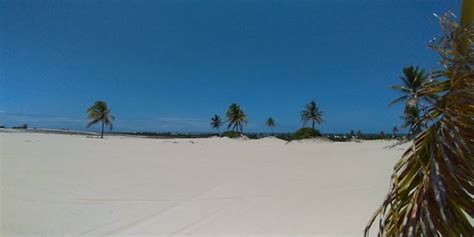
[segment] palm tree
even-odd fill
[[[226,113],[227,120],[228,124],[228,129],[231,128],[237,132],[243,133],[243,123],[247,123],[247,119],[246,115],[239,105],[238,105],[234,103],[230,105]]]
[[[424,128],[426,128],[425,122],[423,120],[420,116],[420,112],[418,108],[417,107],[413,107],[409,106],[411,107],[407,107],[405,112],[402,118],[404,122],[401,127],[404,128],[409,128],[408,136],[409,140],[414,138],[420,133],[421,133]]]
[[[411,66],[403,68],[403,74],[400,78],[402,82],[402,85],[394,85],[390,87],[397,91],[402,93],[403,95],[396,99],[392,101],[389,105],[390,106],[397,103],[401,102],[405,102],[408,106],[412,106],[419,107],[420,103],[420,91],[423,87],[429,83],[429,74],[425,74],[425,70],[418,67]]]
[[[271,129],[271,133],[273,136],[274,132],[273,134],[273,129],[276,125],[275,122],[272,117],[270,117],[266,120],[266,125]]]
[[[413,138],[422,131],[420,126],[418,126],[414,123],[410,124],[406,122],[415,122],[421,120],[419,116],[419,111],[427,108],[427,105],[422,104],[420,99],[423,99],[429,102],[433,102],[437,96],[436,94],[426,94],[422,96],[420,93],[422,89],[432,83],[432,78],[430,74],[426,74],[424,69],[420,69],[417,66],[416,68],[412,66],[403,68],[403,74],[400,78],[402,82],[402,85],[395,85],[390,87],[397,91],[402,93],[403,95],[396,99],[391,102],[388,106],[401,102],[405,102],[405,106],[403,118],[406,118],[405,123],[403,126],[408,127],[415,128],[418,130],[409,130],[409,139]]]
[[[223,123],[221,119],[218,115],[213,115],[215,116],[211,118],[211,122],[210,124],[211,128],[216,129],[217,129],[219,135],[220,133],[220,128]]]
[[[396,165],[392,177],[390,190],[381,206],[375,213],[365,230],[365,235],[368,236],[368,231],[375,219],[379,220],[379,236],[473,236],[472,217],[474,213],[473,190],[474,171],[474,145],[472,141],[474,132],[474,72],[473,68],[474,56],[474,2],[470,0],[462,0],[460,23],[455,22],[451,14],[446,14],[438,18],[441,24],[443,36],[432,42],[430,46],[441,56],[441,64],[445,68],[440,74],[444,79],[423,88],[419,92],[420,96],[436,93],[439,97],[432,106],[428,107],[422,119],[428,121],[430,126],[419,134]]]
[[[320,110],[315,101],[311,101],[310,103],[306,105],[304,109],[301,113],[301,119],[303,123],[303,126],[309,121],[311,120],[313,130],[315,127],[315,123],[321,124],[323,121],[322,114],[324,114]]]
[[[397,136],[398,132],[399,131],[397,127],[395,127],[397,126],[393,127],[392,132],[393,137],[395,138]]]
[[[106,102],[100,101],[96,101],[92,106],[88,108],[87,112],[89,121],[87,125],[87,128],[99,122],[101,122],[102,127],[101,130],[101,138],[103,138],[104,130],[104,126],[110,126],[111,131],[113,127],[112,122],[114,119],[114,117],[110,115],[110,110],[107,105]]]

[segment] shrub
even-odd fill
[[[293,139],[299,140],[300,139],[304,139],[317,137],[321,136],[321,134],[318,130],[310,128],[302,128],[298,130],[293,134]]]
[[[11,128],[15,129],[27,129],[28,127],[28,125],[26,124],[22,124],[24,125],[13,127]]]
[[[226,137],[231,138],[235,138],[240,137],[240,133],[235,131],[227,131],[223,133],[223,136]]]

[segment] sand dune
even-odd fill
[[[394,142],[387,141],[371,141],[340,143],[288,143],[274,138],[240,141],[219,138],[197,139],[172,139],[168,140],[122,137],[108,137],[102,140],[75,135],[24,133],[0,133],[1,147],[1,236],[30,235],[102,236],[181,235],[313,235],[337,235],[360,236],[369,217],[382,200],[387,190],[392,167],[403,151],[404,147],[384,148]]]

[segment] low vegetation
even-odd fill
[[[293,135],[292,139],[294,140],[307,139],[311,138],[320,137],[321,135],[321,133],[317,130],[312,128],[308,128],[304,127],[296,131]]]
[[[224,132],[222,136],[225,137],[232,138],[236,138],[241,136],[241,133],[240,133],[236,131],[228,131]]]
[[[20,126],[13,126],[12,129],[27,129],[28,127],[28,125],[26,124],[24,124]]]

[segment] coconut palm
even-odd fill
[[[310,103],[306,105],[304,109],[301,113],[301,119],[303,123],[303,126],[309,121],[313,122],[312,123],[312,127],[314,130],[315,126],[315,123],[321,124],[323,121],[322,114],[323,116],[322,110],[321,112],[315,101],[311,101]]]
[[[474,89],[474,32],[473,28],[474,16],[474,2],[470,0],[462,0],[460,23],[455,22],[451,14],[446,14],[438,18],[441,24],[443,36],[432,42],[430,46],[441,56],[441,64],[444,68],[441,75],[444,79],[424,88],[419,91],[420,96],[436,93],[439,97],[432,106],[428,107],[425,114],[422,118],[428,121],[430,126],[419,134],[396,165],[392,177],[390,190],[381,206],[375,213],[365,231],[367,237],[368,231],[375,219],[379,220],[379,236],[471,236],[474,232],[471,220],[474,214],[474,203],[472,199],[474,192],[474,145],[472,141],[474,137]]]
[[[390,87],[397,91],[402,93],[403,95],[396,99],[391,102],[389,106],[400,102],[404,102],[405,106],[403,118],[407,118],[404,125],[406,127],[419,128],[423,127],[415,124],[407,124],[407,122],[415,122],[422,119],[419,117],[414,117],[415,115],[419,115],[420,111],[427,108],[427,104],[422,104],[421,99],[431,103],[436,100],[437,96],[435,93],[421,95],[421,90],[426,87],[431,83],[435,83],[433,81],[432,75],[426,74],[424,69],[420,69],[416,67],[416,68],[412,66],[403,68],[403,74],[400,78],[402,82],[402,85],[395,85]],[[408,138],[412,139],[422,131],[420,128],[416,130],[410,130]]]
[[[228,124],[228,129],[231,128],[237,132],[243,133],[243,123],[247,123],[247,119],[246,115],[239,105],[238,105],[234,103],[230,105],[226,113],[227,120]]]
[[[107,105],[106,102],[100,101],[96,101],[92,106],[88,108],[87,112],[89,121],[86,127],[88,128],[93,125],[99,122],[101,122],[102,127],[101,128],[101,138],[103,138],[104,130],[104,126],[109,126],[111,131],[113,127],[112,122],[113,120],[114,122],[114,117],[110,115],[110,110]]]
[[[397,91],[402,93],[403,95],[396,99],[392,101],[389,105],[390,106],[397,103],[401,102],[405,102],[408,106],[417,106],[418,108],[420,95],[419,92],[428,82],[428,78],[429,78],[428,74],[425,74],[425,70],[417,67],[410,66],[403,68],[403,74],[400,78],[402,82],[402,85],[395,85],[390,87]]]
[[[213,115],[215,116],[211,118],[211,122],[210,124],[211,128],[216,129],[217,129],[219,135],[220,133],[220,128],[223,123],[221,119],[218,115]]]
[[[273,130],[276,125],[275,122],[272,117],[270,117],[266,120],[266,124],[271,130],[272,136],[273,134]]]
[[[420,116],[420,112],[418,108],[409,106],[410,107],[407,107],[405,112],[402,118],[404,122],[401,127],[404,128],[409,128],[408,136],[409,140],[415,138],[418,134],[422,132],[422,130],[426,128],[426,126],[425,122]]]

